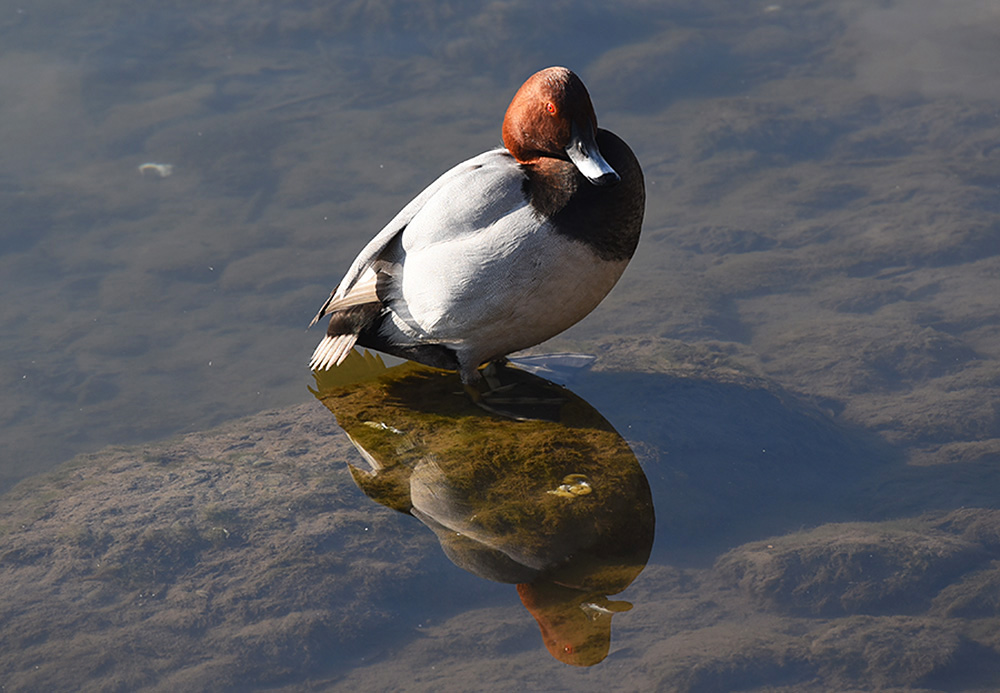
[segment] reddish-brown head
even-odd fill
[[[579,77],[565,67],[551,67],[533,74],[518,90],[506,112],[502,130],[503,144],[519,163],[530,164],[544,157],[569,158],[590,181],[601,186],[618,182],[618,176],[602,158],[596,144],[597,120],[589,94]]]

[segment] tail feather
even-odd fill
[[[315,350],[310,361],[310,370],[327,370],[342,363],[357,341],[358,334],[326,335]]]
[[[379,274],[370,266],[347,291],[342,293],[340,287],[332,293],[310,324],[314,324],[325,315],[330,314],[331,318],[327,333],[315,350],[310,361],[311,370],[327,370],[342,363],[357,342],[361,334],[377,325],[383,306],[378,295]]]

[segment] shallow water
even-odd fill
[[[483,8],[459,3],[182,3],[152,11],[125,2],[0,8],[0,212],[0,289],[2,490],[84,453],[206,429],[241,416],[313,402],[306,362],[321,333],[304,327],[363,243],[410,198],[449,166],[497,144],[504,107],[524,77],[549,64],[567,64],[585,79],[602,125],[628,140],[645,169],[648,199],[642,244],[620,285],[592,316],[537,351],[576,350],[596,353],[599,365],[573,387],[630,442],[649,476],[657,512],[657,537],[650,565],[630,589],[649,600],[670,593],[672,621],[654,609],[615,615],[624,635],[590,681],[606,688],[614,666],[632,670],[648,686],[700,690],[791,685],[830,675],[820,662],[807,672],[770,665],[705,673],[699,650],[746,655],[711,619],[762,632],[792,598],[752,576],[748,559],[725,551],[826,522],[904,520],[916,523],[909,537],[940,537],[923,515],[997,506],[993,468],[1000,457],[1000,78],[997,73],[999,11],[990,1],[817,2],[794,3],[646,2],[494,3]],[[863,687],[990,688],[998,644],[950,622],[912,626],[944,633],[913,641],[983,672],[965,679],[942,665],[922,678],[826,679]],[[893,605],[856,595],[831,612],[822,604],[795,608],[855,618],[837,633],[875,628],[865,618],[917,619],[925,601],[945,616],[990,623],[996,607],[945,607],[939,601],[962,569],[903,584]],[[450,678],[424,677],[424,686],[504,679],[494,671],[530,655],[488,628],[484,655]],[[507,587],[447,576],[493,612],[466,615],[485,624],[498,617],[531,640]],[[713,566],[712,579],[742,585],[752,602],[690,623],[682,618],[720,596],[682,570]],[[430,667],[450,663],[445,643],[462,636],[439,623],[435,643],[383,644],[373,629],[374,649]],[[389,685],[395,669],[356,662],[334,678],[348,685]],[[429,580],[376,607],[423,616],[410,602],[441,600]],[[528,686],[590,686],[580,672],[539,666]],[[422,532],[435,562],[430,576],[457,571]],[[833,631],[814,635],[814,652],[835,651]],[[377,508],[359,493],[352,497],[359,514]],[[294,647],[273,664],[296,670]],[[143,163],[172,165],[164,178]],[[652,663],[673,656],[677,672]],[[837,590],[835,579],[812,592]],[[530,656],[548,657],[535,641]]]

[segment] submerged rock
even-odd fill
[[[937,590],[987,559],[989,554],[983,547],[953,534],[933,529],[926,523],[834,523],[804,533],[792,534],[744,545],[725,554],[715,564],[721,577],[734,583],[760,603],[785,612],[829,616],[860,613],[905,613],[926,608]]]
[[[0,499],[0,620],[0,675],[7,690],[77,690],[83,681],[90,690],[232,690],[297,678],[359,655],[373,628],[390,623],[399,587],[426,574],[428,541],[412,536],[386,512],[373,512],[365,498],[356,492],[342,461],[353,452],[324,412],[315,405],[257,415],[217,430],[135,448],[113,448],[78,458],[55,472],[23,482]],[[371,569],[381,561],[392,564],[391,575]]]

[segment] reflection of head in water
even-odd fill
[[[334,414],[371,469],[349,468],[361,490],[381,504],[413,515],[434,532],[450,561],[472,573],[494,581],[516,583],[521,600],[538,622],[546,645],[555,658],[574,665],[592,665],[602,660],[608,652],[612,614],[631,608],[627,602],[611,602],[606,597],[625,589],[644,568],[652,545],[654,526],[653,506],[647,480],[626,442],[600,414],[573,393],[522,371],[503,368],[498,375],[509,390],[510,406],[532,408],[537,401],[555,402],[556,421],[517,421],[490,414],[468,403],[456,375],[409,363],[388,370],[375,357],[353,355],[343,371],[317,372],[317,396]],[[353,381],[343,386],[330,380],[335,376]]]
[[[543,641],[552,656],[565,663],[580,666],[591,666],[600,662],[608,655],[612,616],[616,613],[630,610],[633,606],[627,601],[610,601],[602,593],[589,593],[569,588],[545,580],[527,584],[519,584],[517,588],[523,604],[532,613],[539,625]]]

